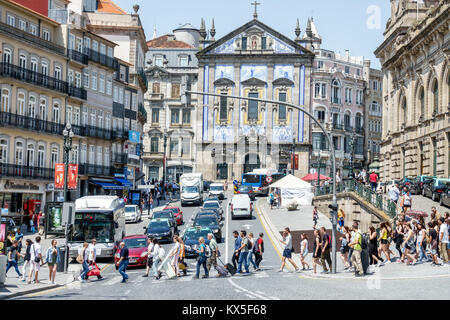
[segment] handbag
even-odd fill
[[[84,250],[83,252],[79,254],[76,258],[76,261],[81,264],[84,262],[84,256],[83,258],[84,254]]]
[[[40,257],[37,256],[36,253],[34,245],[33,246],[33,250],[35,255],[34,262],[39,263],[41,261]]]

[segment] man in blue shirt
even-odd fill
[[[124,242],[121,242],[120,245],[120,259],[118,263],[119,264],[119,268],[118,270],[120,274],[121,274],[123,278],[122,283],[126,283],[126,282],[128,279],[128,274],[127,276],[126,271],[129,261],[129,251]]]
[[[239,260],[240,252],[239,250],[241,247],[242,238],[239,235],[238,231],[234,230],[236,231],[233,231],[233,235],[235,239],[234,251],[232,259],[233,266],[237,269],[237,264]]]

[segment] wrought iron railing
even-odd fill
[[[374,191],[369,187],[353,179],[344,180],[336,185],[336,193],[349,192],[353,192],[357,194],[360,198],[386,213],[390,218],[395,219],[397,214],[396,215],[397,208],[396,204],[388,198],[382,194]],[[329,185],[320,187],[316,187],[315,192],[316,196],[332,194],[332,186],[330,183]]]
[[[25,116],[7,112],[0,112],[0,127],[9,126],[41,132],[52,134],[56,134],[61,135],[64,129],[64,125],[54,122],[43,120],[36,118]]]
[[[10,177],[27,179],[46,180],[54,180],[54,169],[52,168],[39,167],[20,165],[4,163],[0,163],[0,177]]]
[[[85,89],[76,87],[70,85],[68,88],[68,94],[71,96],[79,98],[85,100],[87,99],[87,92]]]
[[[68,52],[69,58],[73,60],[81,63],[87,65],[88,63],[88,55],[85,54],[73,49],[69,49]]]

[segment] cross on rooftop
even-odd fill
[[[257,0],[255,0],[255,2],[250,5],[253,5],[255,7],[254,16],[253,14],[254,19],[257,19],[258,17],[257,10],[257,6],[261,4],[262,3],[257,2]]]

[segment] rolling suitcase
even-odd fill
[[[226,266],[220,259],[219,257],[218,259],[220,262],[224,267],[232,276],[236,274],[236,270],[232,264],[231,263],[227,263]],[[220,273],[219,270],[218,272]]]
[[[216,271],[218,272],[220,277],[226,277],[228,275],[228,271],[224,266],[218,265],[216,267]]]

